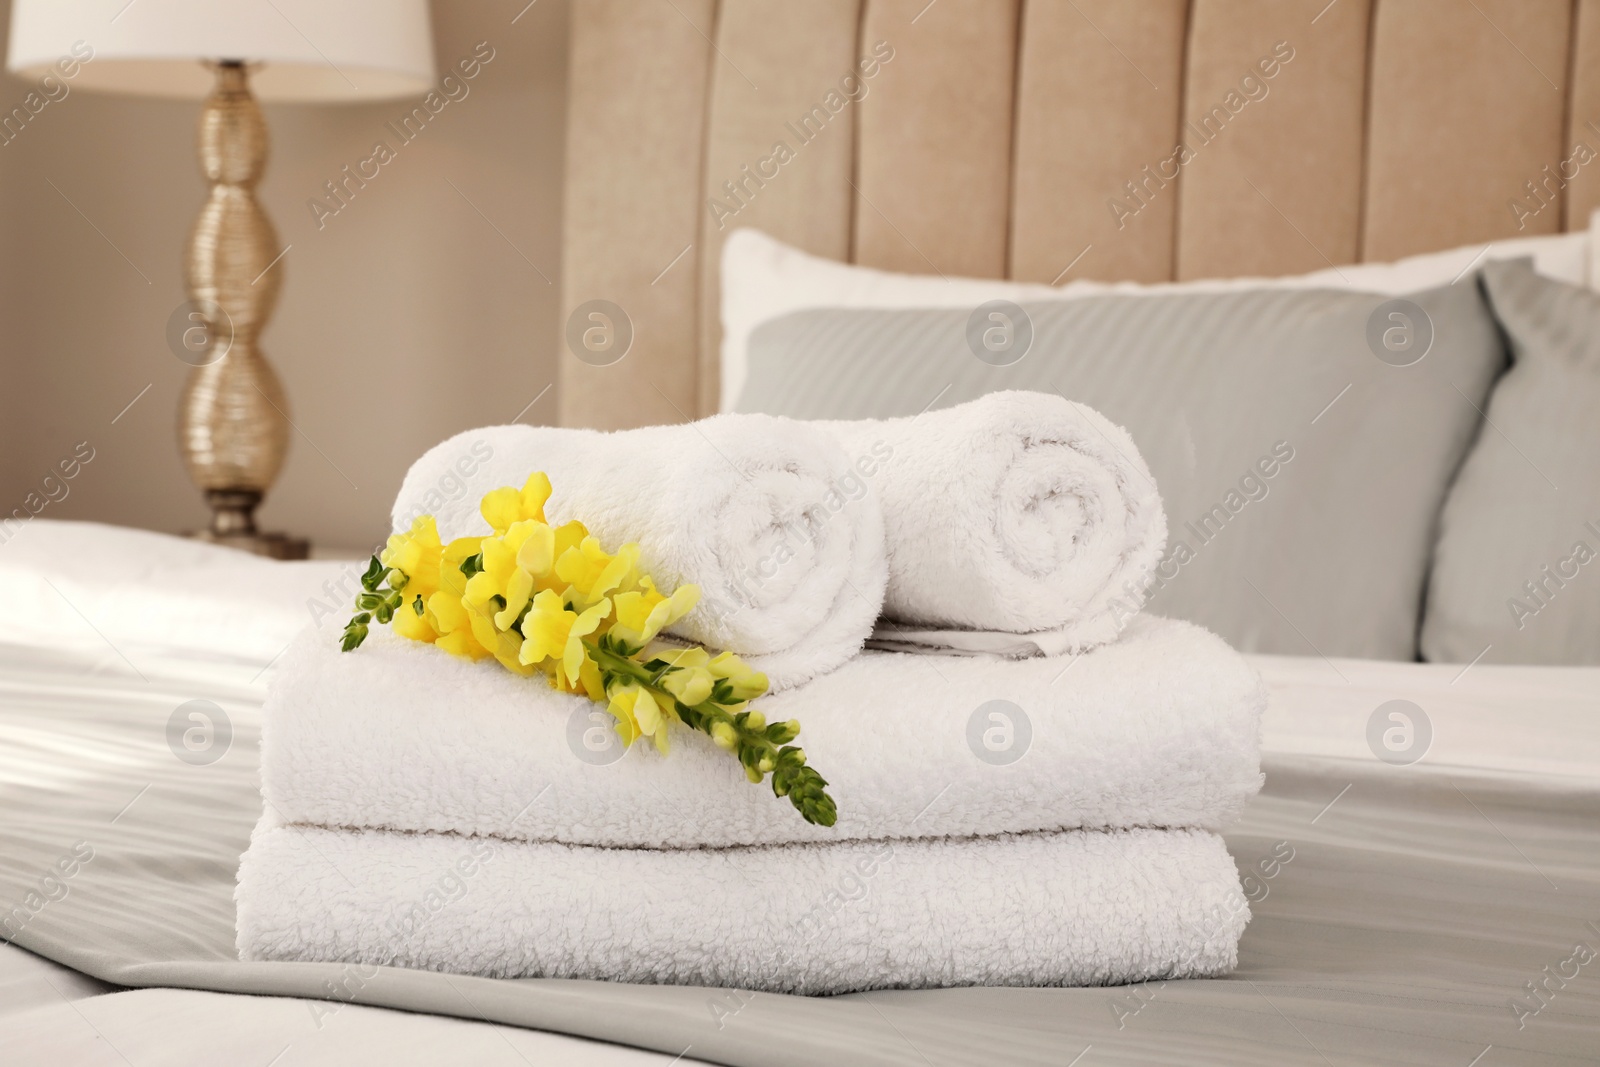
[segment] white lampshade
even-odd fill
[[[93,50],[92,60],[79,64],[71,86],[167,97],[204,97],[216,81],[204,60],[243,60],[260,66],[251,73],[251,89],[261,99],[271,101],[358,101],[419,95],[427,91],[435,77],[427,0],[13,0],[7,68],[22,77],[37,78],[55,72],[59,60],[81,55],[85,45]]]

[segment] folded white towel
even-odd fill
[[[1078,832],[942,841],[886,841],[771,848],[653,852],[419,835],[273,826],[264,820],[241,863],[236,894],[238,947],[242,958],[377,964],[498,977],[544,977],[701,985],[808,994],[840,993],[873,988],[969,985],[1094,985],[1217,975],[1232,970],[1249,911],[1233,861],[1216,835],[1191,831]]]
[[[693,423],[614,432],[517,425],[480,428],[456,435],[429,450],[409,469],[393,508],[394,526],[403,530],[420,514],[434,514],[443,538],[488,534],[477,503],[486,492],[502,485],[521,486],[532,470],[546,471],[554,489],[546,511],[554,523],[580,519],[609,551],[630,540],[641,543],[641,566],[662,586],[697,583],[702,602],[671,631],[691,641],[738,653],[767,675],[775,691],[834,668],[860,650],[879,613],[886,579],[882,517],[878,501],[831,437],[813,425],[770,416],[726,414]]]
[[[1142,582],[1161,557],[1167,534],[1166,519],[1154,479],[1128,433],[1091,409],[1053,394],[1010,391],[990,394],[958,406],[897,419],[822,423],[866,469],[883,502],[890,572],[883,614],[905,628],[885,639],[937,647],[951,644],[937,630],[969,630],[1032,634],[1043,630],[1038,647],[1055,653],[1079,650],[1114,640],[1127,617],[1139,607]]]
[[[542,679],[515,676],[489,661],[473,663],[380,630],[355,652],[339,652],[333,634],[308,632],[279,660],[264,709],[261,773],[267,808],[288,823],[458,833],[624,847],[688,847],[1140,826],[1221,828],[1259,788],[1258,731],[1267,696],[1255,671],[1220,639],[1193,624],[1141,615],[1119,641],[1074,658],[1006,660],[867,653],[800,688],[755,702],[771,721],[797,717],[808,761],[827,778],[840,815],[833,829],[809,825],[766,787],[747,783],[738,765],[704,736],[676,726],[667,758],[641,745],[622,755],[604,708],[585,698],[551,690]]]
[[[1079,650],[1084,641],[1080,634],[1063,630],[1018,633],[996,630],[926,629],[880,619],[866,645],[870,649],[881,651],[962,656],[997,656],[1014,659],[1042,656],[1063,656]],[[1126,619],[1118,623],[1125,626]],[[1101,642],[1091,642],[1090,647]]]

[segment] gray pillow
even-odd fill
[[[1475,434],[1486,395],[1507,356],[1474,277],[1406,298],[1321,290],[1254,289],[1205,294],[1119,295],[951,310],[807,309],[761,325],[749,339],[749,379],[735,408],[806,418],[879,418],[955,404],[1001,388],[1054,391],[1095,408],[1130,431],[1156,477],[1170,517],[1169,553],[1152,578],[1149,610],[1202,623],[1245,651],[1414,660],[1429,552],[1446,490]]]
[[[1593,293],[1536,275],[1526,260],[1486,265],[1482,275],[1492,309],[1510,339],[1513,365],[1495,387],[1486,411],[1489,424],[1468,456],[1443,511],[1422,636],[1424,657],[1435,661],[1470,662],[1481,655],[1485,663],[1600,664],[1600,299]]]

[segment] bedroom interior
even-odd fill
[[[0,1059],[8,1063],[1035,1063],[1582,1064],[1600,1057],[1600,257],[1600,0],[328,0],[0,0],[9,32],[0,134],[6,346],[0,428]],[[288,448],[257,521],[310,540],[309,560],[206,543],[184,383],[248,366],[225,342],[261,308],[283,397],[243,390],[204,416],[235,452],[205,488],[256,494],[263,456]],[[255,88],[271,147],[254,195],[276,233],[222,219],[220,271],[203,264],[206,149],[256,127],[201,101],[214,80]]]

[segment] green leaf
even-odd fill
[[[419,595],[414,598],[412,604],[412,608],[415,614],[419,617],[423,615],[425,610],[422,599]]]
[[[369,564],[361,579],[362,588],[370,592],[375,591],[386,569],[375,554],[370,559]]]
[[[469,578],[482,571],[483,567],[482,557],[481,552],[465,559],[460,565],[459,569],[461,573]]]

